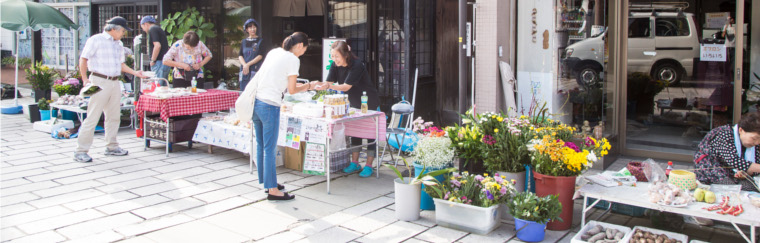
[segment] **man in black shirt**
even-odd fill
[[[163,65],[162,60],[169,48],[165,31],[157,24],[157,20],[152,16],[144,16],[140,23],[141,28],[148,34],[148,47],[150,59],[150,63],[151,71],[155,72],[156,77],[166,79],[168,76],[169,70],[168,66]]]

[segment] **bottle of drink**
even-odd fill
[[[668,161],[668,165],[666,171],[665,169],[666,176],[669,176],[669,173],[672,171],[673,167],[672,168],[673,163],[672,161]]]
[[[361,97],[361,112],[366,114],[368,111],[368,97],[365,90],[363,93]]]
[[[192,87],[191,91],[192,93],[196,93],[197,91],[197,84],[196,77],[193,77],[192,81],[191,82]]]
[[[345,116],[351,115],[350,114],[350,100],[348,99],[348,95],[346,95],[348,94],[344,95],[345,105]]]

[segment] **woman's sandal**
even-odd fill
[[[288,193],[284,193],[283,196],[278,196],[269,194],[267,197],[267,200],[272,201],[280,201],[291,200],[295,198],[295,196],[293,195],[289,195]]]
[[[286,187],[285,186],[278,183],[277,186],[278,190],[282,190]],[[268,194],[269,193],[269,189],[265,189],[265,190],[264,192]]]

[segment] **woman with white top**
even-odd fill
[[[280,120],[280,107],[286,90],[291,94],[306,91],[313,87],[309,84],[297,84],[297,78],[299,74],[300,61],[298,57],[305,53],[309,44],[308,36],[301,32],[295,32],[284,40],[281,47],[269,51],[261,67],[250,85],[257,85],[256,97],[252,119],[256,134],[257,150],[256,160],[257,164],[259,183],[263,184],[268,194],[267,200],[290,200],[296,197],[280,191],[285,187],[277,183],[276,165],[275,160]]]

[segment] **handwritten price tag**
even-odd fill
[[[726,62],[726,49],[724,45],[720,44],[702,44],[700,48],[700,60],[703,61]]]

